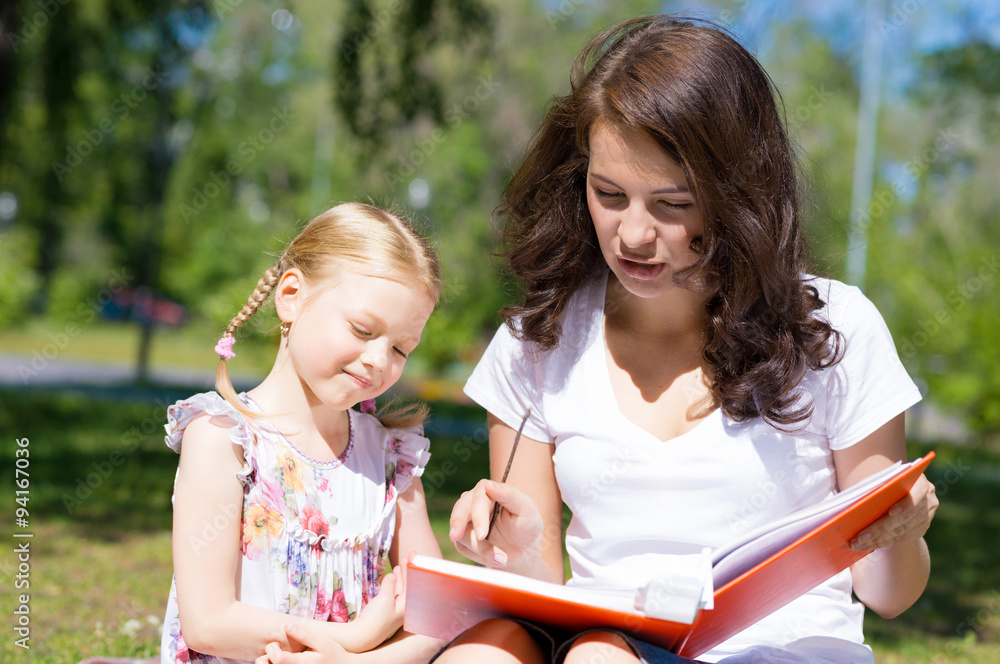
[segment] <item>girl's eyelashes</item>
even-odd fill
[[[351,322],[350,326],[353,333],[360,338],[364,339],[368,339],[372,337],[373,333],[358,326],[352,323]],[[404,360],[408,358],[408,354],[399,348],[394,346],[393,351]]]
[[[598,188],[594,188],[595,193],[598,198],[613,199],[622,196],[621,192],[610,192],[602,190]]]
[[[671,209],[680,210],[685,210],[690,209],[693,205],[693,203],[674,203],[669,201],[663,200],[662,203],[667,207]]]

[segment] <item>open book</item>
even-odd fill
[[[698,559],[676,579],[657,579],[659,589],[671,589],[666,614],[661,605],[648,603],[650,589],[600,589],[548,583],[499,570],[416,555],[408,558],[404,630],[450,640],[481,620],[498,617],[515,617],[574,631],[595,627],[617,628],[686,657],[697,657],[868,555],[868,551],[852,551],[848,542],[905,496],[933,458],[933,452],[910,463],[899,463],[828,499],[750,533],[711,552],[710,572],[700,578]]]

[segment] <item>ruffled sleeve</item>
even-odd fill
[[[413,477],[421,477],[430,457],[429,447],[431,442],[423,436],[420,427],[412,429],[387,429],[386,433],[388,437],[386,448],[387,454],[387,463],[394,471],[393,482],[398,493],[402,493],[410,486]]]
[[[231,424],[229,431],[231,441],[242,448],[244,461],[243,465],[236,478],[245,486],[250,486],[252,477],[255,441],[253,433],[249,429],[243,416],[215,391],[197,394],[168,406],[165,442],[168,447],[179,454],[185,430],[192,421],[203,414],[212,417],[226,418]]]

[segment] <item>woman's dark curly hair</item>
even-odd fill
[[[720,26],[707,21],[667,15],[637,18],[616,26],[595,37],[575,58],[569,94],[555,99],[504,194],[497,216],[505,220],[505,255],[512,272],[524,282],[524,300],[501,311],[513,334],[546,350],[557,345],[561,334],[559,318],[573,292],[605,265],[587,205],[586,186],[591,131],[598,122],[624,132],[641,131],[657,142],[683,168],[704,220],[704,236],[692,243],[699,260],[674,278],[688,288],[707,293],[704,359],[714,370],[712,396],[727,416],[739,422],[758,416],[775,425],[792,425],[810,417],[812,403],[799,404],[795,389],[808,369],[827,368],[841,359],[841,335],[813,313],[824,305],[815,288],[805,282],[807,255],[800,227],[796,162],[784,125],[779,93],[757,60]]]

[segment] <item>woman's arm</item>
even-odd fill
[[[492,414],[488,414],[492,481],[482,479],[474,489],[462,495],[452,512],[450,537],[462,554],[476,562],[556,583],[564,583],[564,574],[562,528],[562,499],[556,480],[553,461],[554,446],[521,436],[506,484],[500,484],[516,435],[515,431]],[[503,506],[489,541],[485,540],[495,501]]]
[[[923,536],[929,527],[938,505],[933,484],[922,475],[905,498],[892,507],[886,515],[858,534],[852,544],[855,550],[874,550],[871,554],[852,566],[854,592],[863,603],[884,618],[891,618],[900,614],[918,599],[926,586],[930,568],[929,554]],[[900,414],[863,440],[846,449],[834,451],[833,456],[839,488],[844,489],[897,461],[906,461],[904,415]]]
[[[237,571],[240,558],[243,488],[236,476],[243,464],[242,450],[230,441],[228,429],[231,423],[221,417],[215,423],[205,416],[192,421],[185,432],[175,490],[174,508],[173,549],[179,615],[185,643],[197,652],[244,660],[252,660],[262,654],[267,643],[276,642],[288,649],[284,628],[285,623],[315,626],[319,633],[336,641],[349,651],[369,650],[379,644],[399,626],[383,625],[381,615],[392,614],[383,607],[395,594],[395,577],[388,577],[381,590],[387,597],[369,612],[365,610],[353,623],[330,623],[295,617],[242,603],[237,598]]]

